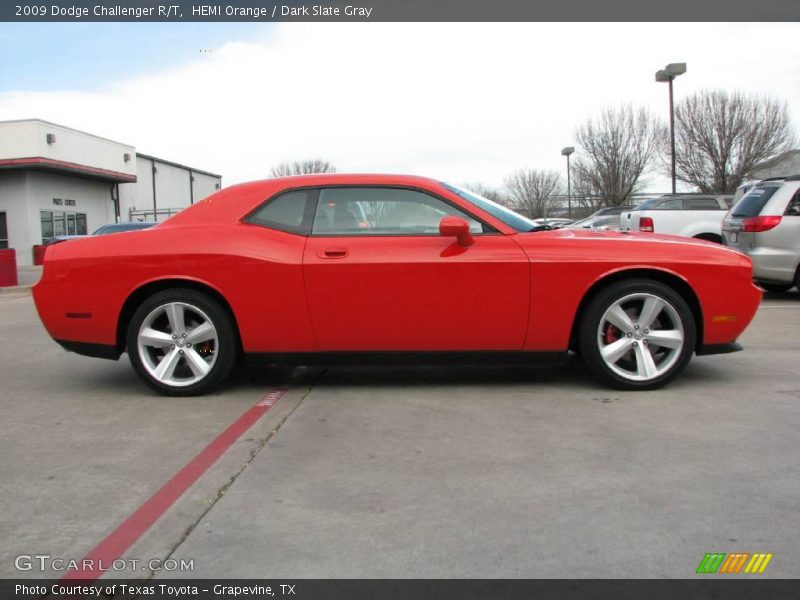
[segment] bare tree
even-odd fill
[[[299,161],[289,162],[283,162],[271,168],[271,173],[272,177],[277,177],[318,173],[334,173],[337,169],[329,162],[318,158]]]
[[[696,186],[703,193],[733,193],[758,163],[792,147],[795,137],[786,103],[767,96],[747,96],[741,93],[718,90],[697,93],[679,102],[675,108],[676,132],[676,179]],[[669,140],[664,139],[662,155],[668,174],[670,157]]]
[[[464,188],[474,193],[505,206],[511,207],[511,203],[507,195],[501,190],[480,182],[474,182],[462,185]]]
[[[581,172],[576,172],[573,170],[571,178],[571,197],[570,201],[573,207],[578,207],[584,209],[588,209],[592,212],[607,205],[606,197],[599,189],[595,187],[591,177],[587,177]]]
[[[631,195],[643,186],[642,176],[647,170],[656,154],[665,130],[664,126],[654,115],[643,108],[635,108],[631,105],[623,105],[617,108],[604,108],[597,118],[588,120],[576,130],[575,137],[579,147],[572,168],[578,187],[598,196],[596,202],[612,206],[624,205]]]
[[[504,184],[511,202],[510,208],[527,214],[531,218],[545,217],[556,204],[558,195],[562,187],[561,179],[557,172],[550,170],[528,169],[521,169],[514,172],[505,179]]]

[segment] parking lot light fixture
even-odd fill
[[[575,152],[575,147],[565,147],[561,150],[561,154],[567,158],[567,165],[568,201],[568,217],[571,218],[571,186],[570,163],[570,155]]]
[[[655,77],[656,82],[667,82],[669,86],[670,129],[671,149],[671,169],[672,193],[676,194],[676,170],[675,147],[674,115],[673,92],[673,82],[674,78],[687,72],[686,63],[670,63],[663,69],[656,72]]]

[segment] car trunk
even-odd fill
[[[751,232],[742,232],[741,227],[745,217],[741,216],[728,215],[724,219],[722,225],[722,236],[724,245],[746,252],[754,246],[755,242],[755,233]]]

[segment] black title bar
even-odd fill
[[[664,2],[647,2],[640,0],[551,0],[538,2],[529,0],[365,0],[311,2],[258,0],[231,0],[227,2],[170,0],[159,2],[151,0],[52,0],[40,2],[25,0],[4,0],[0,5],[0,21],[35,22],[203,22],[238,21],[242,22],[315,21],[453,22],[550,21],[635,22],[654,21],[711,22],[743,22],[800,21],[800,2],[796,0],[671,0]]]

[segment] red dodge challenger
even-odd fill
[[[151,229],[75,240],[48,248],[41,282],[33,290],[38,313],[50,335],[66,349],[89,356],[116,359],[127,350],[134,369],[150,387],[168,395],[199,395],[223,383],[240,355],[305,364],[380,359],[463,362],[554,357],[574,350],[600,380],[623,389],[654,389],[676,377],[693,355],[741,350],[735,342],[755,314],[762,294],[753,284],[750,258],[715,244],[671,236],[580,230],[548,230],[485,198],[446,183],[412,176],[326,174],[265,180],[226,188]]]

